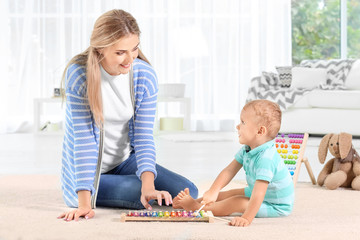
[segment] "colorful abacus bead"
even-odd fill
[[[144,217],[145,216],[145,212],[143,211],[142,210],[139,214],[140,217]]]
[[[193,217],[193,211],[190,210],[188,213],[189,218],[190,217]]]
[[[139,215],[140,214],[136,211],[135,211],[133,216],[138,217]]]
[[[171,211],[170,216],[172,217],[176,217],[176,215],[175,211]]]
[[[163,217],[164,215],[162,211],[160,211],[159,210],[158,217]]]
[[[157,217],[158,215],[156,211],[153,211],[151,216],[153,217]]]
[[[132,211],[129,211],[127,215],[128,216],[132,216]]]
[[[177,211],[176,214],[177,217],[181,217],[182,215],[181,211]]]
[[[164,212],[164,217],[169,217],[170,215],[171,214],[167,211]]]
[[[202,210],[200,212],[201,217],[205,217],[205,212],[206,211]]]
[[[188,217],[188,212],[187,211],[183,211],[182,213],[182,217]]]

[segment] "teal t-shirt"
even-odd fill
[[[256,180],[263,180],[269,182],[268,188],[263,202],[274,204],[280,204],[293,205],[294,201],[294,185],[290,174],[279,154],[278,154],[273,140],[272,140],[259,146],[252,150],[246,145],[241,148],[239,152],[235,155],[235,159],[241,164],[242,164],[246,174],[246,180],[248,185],[245,189],[245,194],[248,198],[251,196],[254,186]]]

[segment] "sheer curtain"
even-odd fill
[[[160,83],[186,83],[186,96],[192,99],[192,130],[227,130],[233,128],[238,119],[241,108],[245,102],[251,78],[266,70],[273,71],[275,66],[291,64],[291,33],[290,0],[111,0],[96,1],[92,0],[1,0],[0,16],[3,27],[0,45],[1,49],[1,70],[3,74],[0,100],[0,132],[14,132],[29,131],[32,125],[33,113],[33,99],[40,97],[51,97],[54,87],[59,87],[62,72],[67,62],[71,57],[87,48],[94,21],[105,11],[115,8],[121,8],[131,13],[138,21],[141,31],[141,48],[156,70]]]

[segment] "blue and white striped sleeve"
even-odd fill
[[[75,179],[75,192],[82,190],[88,190],[93,194],[95,193],[94,182],[98,157],[98,145],[96,139],[95,132],[93,128],[93,121],[92,116],[88,102],[88,99],[85,97],[84,90],[80,88],[85,85],[81,84],[77,84],[75,80],[80,80],[78,79],[86,76],[76,73],[71,76],[75,79],[70,79],[69,83],[73,83],[73,86],[69,86],[66,91],[67,103],[67,109],[66,113],[67,121],[67,127],[71,127],[73,136],[68,136],[73,139],[73,155],[74,173],[73,179]],[[68,130],[66,134],[69,134]]]
[[[155,166],[156,164],[156,153],[153,134],[153,130],[155,119],[157,100],[158,89],[157,78],[155,73],[153,69],[148,65],[146,67],[139,70],[140,72],[137,77],[143,80],[141,84],[138,84],[137,89],[141,91],[135,94],[142,94],[142,99],[140,105],[137,112],[135,116],[134,139],[134,145],[137,164],[138,169],[136,173],[139,178],[143,172],[148,171],[153,173],[156,179],[157,174]]]

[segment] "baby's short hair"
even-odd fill
[[[278,104],[268,100],[254,100],[247,103],[246,104],[243,109],[245,110],[249,108],[253,109],[255,113],[259,118],[257,118],[257,123],[262,125],[266,127],[268,131],[268,134],[272,139],[276,137],[280,129],[281,123],[282,113],[280,109]]]

